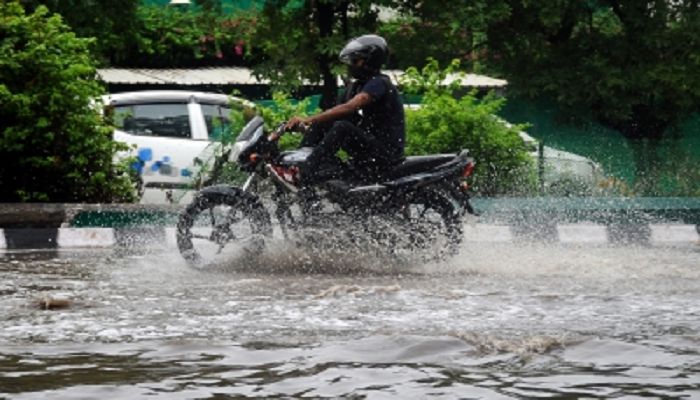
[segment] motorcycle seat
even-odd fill
[[[384,178],[391,180],[400,178],[422,172],[427,172],[436,167],[446,163],[455,159],[456,155],[454,154],[438,154],[436,155],[414,156],[409,156],[404,159],[404,161],[394,167],[384,175]]]

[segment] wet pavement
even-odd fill
[[[429,265],[375,258],[370,254],[318,254],[276,243],[261,259],[235,262],[204,272],[188,268],[175,249],[78,251],[9,251],[0,254],[0,398],[270,398],[504,398],[621,398],[700,399],[700,246],[694,243],[670,246],[571,245],[524,243],[467,243],[454,260]]]

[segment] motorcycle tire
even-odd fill
[[[216,185],[201,190],[180,216],[177,225],[177,245],[181,254],[191,267],[200,268],[214,264],[230,261],[236,252],[246,256],[259,254],[264,248],[265,238],[272,235],[271,217],[256,194],[245,192],[241,188],[225,185]],[[229,250],[224,254],[223,249]]]

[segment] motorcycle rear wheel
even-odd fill
[[[247,257],[258,254],[263,250],[265,239],[273,234],[270,216],[257,196],[235,187],[221,185],[207,188],[198,193],[193,201],[180,216],[177,226],[177,246],[182,256],[192,267],[201,268],[215,264],[221,264],[241,256]]]
[[[404,215],[407,220],[408,236],[412,250],[425,262],[443,261],[456,255],[459,251],[459,247],[463,239],[462,220],[457,201],[444,191],[432,190],[420,194],[410,201]]]

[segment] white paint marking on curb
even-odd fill
[[[6,249],[7,247],[6,241],[3,229],[0,229],[0,249]]]
[[[113,247],[116,243],[114,232],[112,228],[58,228],[57,243],[59,248],[72,247]]]
[[[466,241],[483,242],[508,242],[513,240],[513,236],[510,229],[510,226],[506,226],[482,224],[475,225],[464,225],[464,237]]]
[[[594,224],[561,224],[557,226],[558,235],[560,243],[608,243],[608,235],[606,226]]]
[[[651,234],[651,238],[653,242],[693,242],[698,241],[699,237],[695,225],[671,224],[650,224]]]

